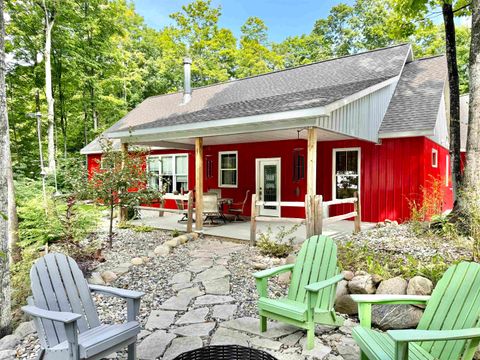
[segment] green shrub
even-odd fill
[[[117,227],[120,229],[130,229],[136,232],[151,232],[155,230],[155,228],[147,225],[141,224],[143,225],[135,225],[128,222],[120,222]]]
[[[286,257],[294,250],[292,245],[295,238],[294,236],[286,238],[295,232],[300,225],[296,224],[290,228],[283,226],[278,227],[279,230],[275,236],[275,239],[273,239],[273,234],[272,230],[270,226],[268,226],[267,231],[259,234],[259,239],[256,244],[259,249],[261,254],[268,256],[277,257],[281,258]]]
[[[172,230],[171,235],[172,237],[176,237],[180,236],[181,232],[177,229],[173,229],[175,230]]]

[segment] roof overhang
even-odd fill
[[[330,116],[331,112],[383,88],[397,81],[400,76],[396,76],[371,86],[325,106],[280,112],[224,119],[204,121],[193,123],[148,128],[134,129],[134,128],[106,133],[106,136],[110,138],[119,139],[123,142],[132,142],[136,143],[162,140],[163,141],[201,137],[228,135],[243,133],[280,130],[296,128],[311,127],[322,128],[320,119]]]
[[[434,130],[432,129],[426,129],[424,130],[404,131],[379,133],[379,139],[394,138],[408,137],[429,136],[433,136],[434,134]]]

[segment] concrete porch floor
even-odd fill
[[[203,229],[203,234],[239,240],[250,241],[250,221],[238,222],[228,222],[225,224],[220,220],[216,220],[217,225],[209,225],[209,220]],[[163,217],[159,217],[157,211],[142,211],[141,219],[130,221],[135,225],[147,225],[156,228],[167,230],[173,230],[186,231],[186,222],[179,222],[182,216],[177,214],[165,213]],[[324,227],[322,234],[337,238],[352,234],[353,230],[353,221],[344,220]],[[283,225],[287,230],[297,223],[286,218],[282,221],[277,221],[271,222],[261,221],[257,222],[257,234],[266,232],[269,225],[274,237]],[[300,243],[304,241],[306,236],[306,229],[304,224],[301,224],[292,235],[287,238],[295,237],[294,243]],[[362,231],[370,229],[374,227],[375,223],[362,222]]]

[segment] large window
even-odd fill
[[[237,187],[238,183],[238,153],[235,151],[231,151],[229,152],[219,152],[219,187]]]
[[[179,193],[188,191],[188,154],[170,154],[168,155],[157,155],[149,156],[147,161],[149,176],[149,186],[155,189],[163,189],[168,193],[172,193],[176,192]]]
[[[333,158],[334,181],[333,188],[333,199],[341,199],[353,197],[355,192],[359,191],[360,175],[360,149],[334,149]]]

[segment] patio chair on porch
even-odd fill
[[[204,193],[203,196],[203,213],[205,217],[204,222],[206,223],[209,218],[210,220],[210,224],[213,225],[215,224],[214,219],[222,219],[225,224],[226,220],[222,213],[220,212],[218,202],[218,195],[215,193]]]
[[[231,214],[235,215],[235,217],[233,221],[244,221],[241,216],[244,214],[245,207],[249,198],[250,190],[247,190],[245,197],[243,201],[243,202],[232,203],[229,208],[228,212]]]
[[[28,306],[24,306],[22,310],[33,317],[41,347],[38,359],[47,360],[58,360],[101,359],[128,346],[128,360],[136,360],[136,345],[137,335],[140,331],[140,325],[136,319],[140,308],[140,299],[145,294],[135,291],[88,284],[75,261],[71,258],[65,255],[57,253],[51,253],[36,261],[30,272],[31,285],[33,297],[28,298]],[[125,299],[127,306],[127,323],[107,325],[101,324],[91,295],[91,291]]]

